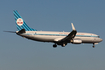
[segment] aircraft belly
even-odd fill
[[[32,40],[45,42],[54,42],[54,39],[63,37],[65,36],[53,36],[41,35],[19,35],[21,36]]]
[[[34,38],[36,40],[47,42],[54,42],[54,39],[61,37],[59,36],[52,36],[40,35],[35,35]]]

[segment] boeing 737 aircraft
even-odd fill
[[[13,11],[15,19],[16,24],[18,31],[14,32],[10,31],[6,31],[9,32],[16,33],[16,34],[25,38],[30,39],[35,41],[46,42],[51,42],[55,44],[53,46],[54,48],[58,46],[56,45],[62,45],[60,46],[64,47],[69,43],[75,44],[88,43],[93,44],[93,49],[95,46],[95,44],[97,44],[103,40],[97,35],[92,33],[87,33],[77,32],[77,31],[74,26],[73,23],[71,23],[72,27],[72,31],[70,32],[60,32],[46,31],[38,31],[35,29],[30,28],[19,14],[16,10],[14,11]]]

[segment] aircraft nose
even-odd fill
[[[100,38],[100,42],[104,40]]]

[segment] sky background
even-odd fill
[[[0,0],[0,70],[105,70],[105,41],[104,43],[105,37],[105,0]],[[72,31],[71,24],[69,23],[74,23],[74,25],[78,32],[85,32],[97,34],[103,39],[103,42],[99,43],[95,48],[92,48],[92,44],[83,44],[77,45],[73,44],[69,44],[65,47],[58,46],[57,48],[52,48],[53,43],[46,43],[34,41],[26,39],[23,38],[15,34],[8,33],[2,32],[6,30],[14,31],[18,30],[16,28],[14,17],[13,14],[13,10],[18,10],[19,13],[28,25],[33,28],[38,30],[49,31],[65,31],[69,32]]]

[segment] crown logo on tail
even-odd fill
[[[17,25],[22,26],[23,24],[23,19],[19,18],[17,20]]]

